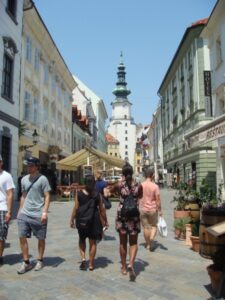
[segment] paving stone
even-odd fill
[[[174,239],[173,224],[173,205],[171,201],[174,194],[173,190],[162,189],[161,194],[163,211],[168,227],[168,238],[162,238],[157,235],[158,246],[155,252],[150,252],[145,249],[143,233],[139,235],[137,258],[135,264],[135,270],[137,274],[136,282],[129,282],[129,276],[123,276],[120,272],[119,241],[118,234],[114,229],[117,203],[113,203],[112,208],[107,213],[110,227],[106,232],[105,239],[98,244],[94,272],[79,270],[80,256],[78,245],[78,235],[76,230],[68,228],[73,202],[51,202],[48,231],[44,264],[44,269],[38,272],[33,270],[20,276],[15,272],[22,260],[19,245],[16,220],[12,221],[9,231],[7,246],[5,250],[5,263],[0,270],[0,300],[45,300],[96,299],[119,300],[145,299],[158,300],[171,299],[198,300],[211,298],[207,288],[210,281],[205,267],[212,261],[202,258],[199,254],[192,251],[183,242]],[[32,263],[34,264],[37,256],[37,241],[34,237],[29,240],[29,245]]]

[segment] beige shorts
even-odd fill
[[[156,226],[158,222],[158,212],[156,211],[151,211],[145,212],[141,211],[140,213],[140,217],[142,225],[145,228],[150,228],[152,226]]]

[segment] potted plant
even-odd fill
[[[214,292],[218,294],[217,295],[218,297],[225,296],[225,285],[221,286],[222,284],[222,276],[224,276],[225,268],[225,253],[223,250],[219,250],[212,256],[213,264],[207,266],[207,270],[211,281],[211,285]]]
[[[184,240],[185,238],[186,228],[186,224],[189,224],[191,220],[191,218],[189,217],[186,217],[182,218],[178,218],[174,219],[174,224],[173,224],[175,231],[175,238],[177,239]]]
[[[198,220],[197,222],[193,222],[192,225],[192,235],[190,236],[191,244],[191,249],[196,252],[199,252],[200,247],[200,243],[199,232],[200,223]]]
[[[182,218],[189,217],[190,213],[190,211],[185,208],[188,203],[187,196],[186,191],[187,193],[187,185],[184,183],[179,183],[176,193],[172,201],[170,201],[176,204],[174,208],[174,218]]]
[[[207,227],[212,226],[221,222],[225,221],[225,204],[222,200],[222,192],[223,184],[220,184],[217,193],[215,188],[211,187],[207,180],[203,180],[200,188],[200,192],[201,214],[200,237],[200,255],[206,258],[212,258],[215,253],[220,249],[225,250],[225,235],[218,236],[214,236],[207,231]]]

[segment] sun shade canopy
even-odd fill
[[[78,167],[83,165],[87,165],[87,162],[89,158],[89,163],[90,165],[94,165],[101,162],[104,162],[113,167],[115,167],[122,168],[125,163],[121,158],[115,157],[107,154],[103,152],[97,150],[91,147],[92,148],[86,148],[79,151],[61,160],[56,163],[56,168],[59,170],[74,170]]]

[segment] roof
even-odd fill
[[[107,143],[112,144],[119,144],[119,142],[116,138],[111,135],[112,134],[107,133],[105,136],[105,140],[106,138]]]
[[[95,164],[100,161],[105,162],[111,166],[122,168],[125,163],[125,161],[120,158],[112,156],[97,150],[91,147],[89,148],[85,148],[61,160],[56,163],[56,168],[59,170],[75,170],[77,167],[82,166],[87,164],[88,158],[89,160],[89,164],[91,165]]]
[[[166,81],[167,77],[169,74],[178,55],[188,36],[190,32],[194,29],[198,27],[203,28],[207,24],[208,18],[204,18],[191,24],[191,26],[187,27],[185,32],[179,45],[176,51],[168,68],[166,73],[158,90],[158,94],[160,94],[160,90],[161,90],[163,86],[165,81]]]

